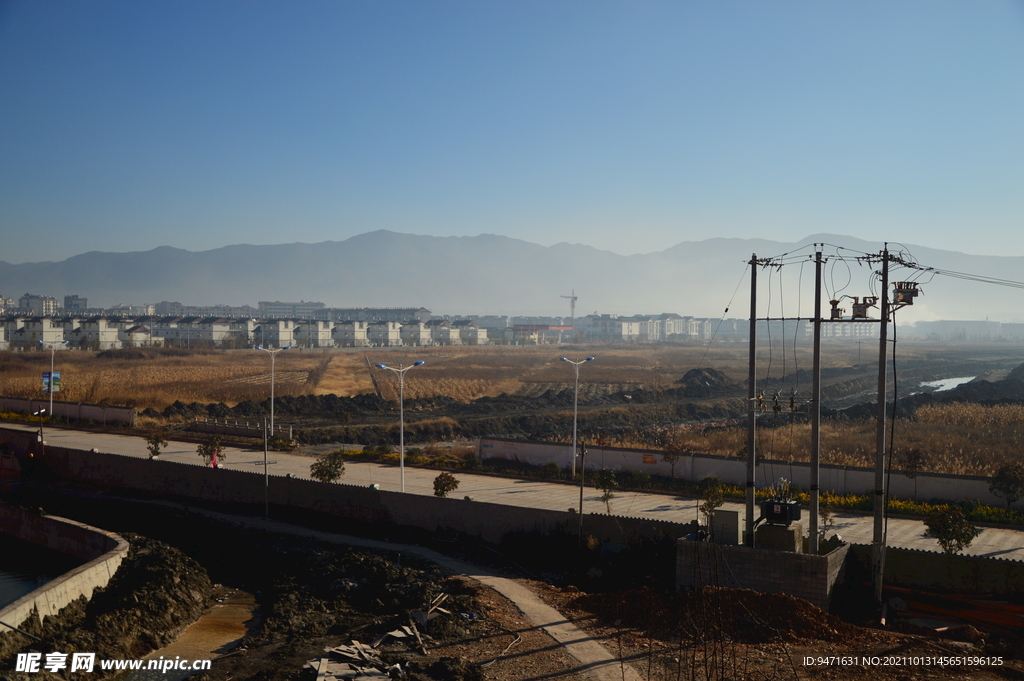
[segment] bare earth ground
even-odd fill
[[[631,667],[643,680],[656,681],[683,679],[795,679],[880,679],[898,681],[917,679],[970,679],[981,681],[1024,678],[1024,663],[1004,656],[1002,666],[990,667],[967,663],[972,657],[993,660],[1002,653],[960,641],[946,640],[884,630],[861,628],[846,624],[798,599],[746,592],[746,597],[764,604],[789,625],[763,627],[756,604],[751,608],[749,621],[738,621],[738,629],[725,626],[720,637],[681,638],[671,609],[679,602],[653,602],[654,594],[643,591],[593,595],[532,580],[516,580],[539,595]],[[414,679],[422,672],[435,679],[514,681],[561,679],[576,681],[588,678],[569,654],[544,632],[529,626],[519,609],[503,596],[466,578],[456,577],[451,580],[474,594],[480,610],[472,624],[458,615],[442,625],[445,643],[428,640],[426,654],[422,654],[413,640],[389,641],[380,647],[385,659],[404,659]],[[268,668],[282,663],[281,651],[271,648],[237,653],[216,663],[208,679],[258,678],[268,676]],[[926,664],[921,658],[952,658],[952,665]],[[325,647],[350,642],[338,638],[324,641]],[[817,663],[818,658],[833,658],[830,664]],[[482,675],[471,667],[483,664]],[[876,658],[875,663],[864,664],[864,658]],[[643,619],[651,626],[636,626]],[[806,657],[817,661],[807,665]]]
[[[513,603],[493,590],[465,577],[452,577],[445,584],[446,591],[472,593],[479,610],[472,613],[443,615],[431,622],[424,633],[425,654],[414,638],[387,640],[378,647],[382,658],[390,664],[400,660],[404,669],[415,677],[454,681],[480,679],[492,679],[496,681],[524,681],[528,679],[563,679],[567,681],[583,681],[588,677],[572,671],[578,664],[565,650],[543,631],[531,626]],[[320,655],[322,650],[339,645],[349,645],[354,638],[371,639],[353,631],[351,636],[328,636],[308,639],[302,646],[266,645],[246,648],[246,642],[235,652],[215,662],[212,669],[203,676],[204,681],[223,681],[253,678],[297,678],[303,662]],[[304,673],[311,679],[315,674],[307,668]],[[478,665],[484,667],[479,671],[472,669]],[[373,640],[361,640],[368,645]]]
[[[861,628],[841,621],[801,600],[785,596],[722,589],[722,599],[710,598],[714,605],[724,604],[724,610],[689,608],[690,631],[681,636],[678,621],[684,597],[663,599],[643,590],[603,595],[584,594],[571,587],[562,590],[542,582],[528,582],[531,589],[618,656],[628,660],[644,679],[890,679],[897,681],[912,679],[1024,679],[1020,641],[1008,652],[1005,646],[980,645],[878,629]],[[1001,656],[1001,666],[963,664],[974,658],[983,658],[991,662]],[[952,665],[940,666],[933,662],[938,657],[954,658]],[[717,627],[722,636],[709,635]],[[878,658],[866,665],[863,658]],[[825,665],[818,658],[831,658]]]

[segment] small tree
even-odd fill
[[[310,467],[310,475],[313,479],[321,482],[330,483],[338,481],[345,474],[345,464],[343,458],[343,452],[339,449],[316,460]]]
[[[1009,509],[1014,502],[1024,497],[1024,466],[1017,464],[1008,464],[1001,467],[991,479],[989,488],[991,493],[1005,500]]]
[[[221,452],[221,439],[219,435],[214,434],[204,443],[200,444],[197,448],[198,455],[204,460],[204,464],[209,467],[216,457],[218,462],[227,459]]]
[[[914,501],[917,502],[917,476],[922,472],[928,461],[928,457],[924,451],[914,448],[903,453],[902,457],[902,463],[905,475],[914,481],[915,490],[914,493]]]
[[[715,476],[713,479],[709,478],[702,482],[707,481],[701,494],[702,503],[700,504],[699,509],[704,518],[705,526],[710,529],[712,523],[713,515],[716,509],[724,504],[724,492],[719,479]]]
[[[451,474],[447,472],[442,472],[434,479],[433,483],[435,496],[441,497],[445,497],[451,492],[455,491],[459,486],[459,481]]]
[[[980,534],[980,530],[968,522],[960,509],[954,506],[942,506],[935,510],[924,520],[928,533],[937,539],[944,552],[948,554],[955,554],[969,547],[974,539]]]
[[[831,496],[823,494],[819,499],[819,508],[818,512],[820,522],[819,527],[822,537],[832,530],[835,524],[834,507]]]
[[[150,459],[154,459],[158,458],[163,448],[167,447],[169,443],[166,439],[163,429],[154,429],[147,433],[145,439],[148,450],[150,454]]]
[[[663,447],[665,451],[660,455],[662,461],[670,465],[671,479],[675,479],[674,469],[687,450],[686,442],[681,433],[666,433],[663,438]]]
[[[603,492],[601,498],[606,504],[607,513],[611,514],[610,505],[611,498],[614,498],[613,490],[618,486],[613,469],[603,468],[597,472],[595,479],[595,487]]]

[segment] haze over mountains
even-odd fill
[[[790,253],[808,244],[825,243],[824,254],[831,257],[824,269],[826,300],[836,292],[858,296],[878,294],[868,285],[872,268],[853,259],[862,252],[879,252],[881,245],[844,236],[816,234],[794,243],[755,239],[715,239],[681,243],[662,251],[627,257],[583,245],[563,243],[548,247],[502,236],[440,237],[401,234],[380,229],[340,241],[259,246],[235,245],[198,253],[169,247],[130,253],[89,252],[60,262],[13,264],[0,261],[0,294],[16,298],[26,292],[62,298],[66,293],[87,296],[92,307],[177,301],[190,305],[254,305],[261,300],[317,300],[333,307],[425,307],[437,314],[569,315],[568,301],[560,297],[576,289],[578,315],[597,313],[627,314],[668,312],[719,318],[728,305],[730,318],[749,315],[749,268],[745,263],[753,252],[760,258]],[[900,323],[925,319],[1024,320],[1024,290],[925,274],[920,279],[924,293],[913,307],[900,311]],[[784,276],[771,269],[759,270],[759,316],[810,316],[813,275],[812,248],[799,251],[808,264],[785,267]],[[890,245],[890,249],[907,251],[923,266],[1015,281],[1024,280],[1024,257],[977,256],[913,245]],[[910,274],[894,271],[893,280]]]

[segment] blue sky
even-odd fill
[[[334,241],[376,229],[443,236],[497,233],[547,245],[567,240],[630,255],[717,236],[789,241],[824,232],[983,254],[1024,255],[1024,4],[1017,2],[604,2],[500,1],[450,2],[15,1],[0,2],[0,261],[58,260],[90,250],[133,251],[168,245],[199,251],[230,244]]]

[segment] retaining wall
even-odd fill
[[[62,448],[47,447],[46,466],[55,474],[100,485],[163,496],[179,497],[215,503],[262,509],[265,495],[271,505],[325,513],[360,522],[379,522],[416,527],[432,531],[453,529],[497,544],[509,532],[577,532],[579,519],[574,512],[517,507],[455,498],[430,497],[387,491],[377,491],[361,486],[330,484],[286,476],[271,475],[266,488],[262,472],[248,472]],[[584,518],[584,531],[602,541],[629,544],[640,540],[679,536],[690,531],[687,524],[588,513]]]
[[[836,582],[842,581],[846,556],[850,545],[844,544],[826,555],[818,556],[679,539],[677,543],[676,588],[696,588],[709,585],[733,588],[750,589],[765,593],[783,593],[805,599],[827,611]]]
[[[104,425],[118,421],[125,422],[134,427],[136,420],[136,412],[133,408],[97,405],[93,404],[55,401],[53,403],[53,415],[77,421],[85,418],[89,418],[96,422]],[[7,397],[0,397],[0,411],[33,413],[43,409],[49,410],[50,403],[48,398],[30,399]]]
[[[55,615],[64,607],[82,596],[90,598],[95,589],[106,586],[118,568],[129,549],[129,543],[116,534],[60,517],[41,515],[21,508],[0,503],[0,532],[82,559],[84,564],[62,575],[0,610],[0,620],[13,626],[20,626],[35,613],[41,622],[44,616]],[[7,634],[6,626],[0,636]]]
[[[1005,507],[1005,501],[989,492],[989,478],[977,476],[958,476],[939,474],[918,474],[916,480],[895,469],[890,477],[890,495],[895,498],[926,500],[937,499],[952,501],[969,499],[997,507]],[[538,465],[554,462],[563,468],[571,468],[571,444],[521,441],[496,438],[480,438],[477,449],[479,458],[501,458]],[[665,451],[610,448],[588,446],[584,468],[595,471],[607,467],[617,471],[628,470],[668,477],[672,475],[672,467],[661,459]],[[694,481],[714,475],[726,483],[746,487],[746,463],[742,459],[693,453],[681,456],[675,467],[675,477]],[[861,494],[874,488],[874,469],[867,467],[846,467],[823,464],[819,469],[820,489],[844,494]],[[770,487],[783,477],[807,490],[810,486],[810,466],[806,463],[764,460],[755,467],[755,483],[758,488]],[[1024,499],[1014,504],[1013,508],[1024,509]]]

